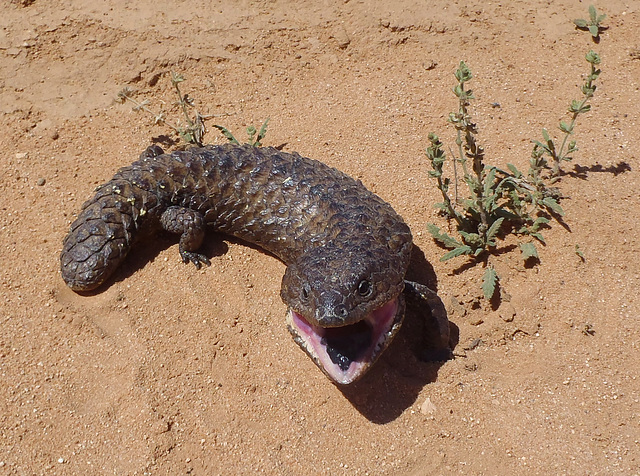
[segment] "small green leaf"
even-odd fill
[[[597,18],[597,13],[596,9],[594,5],[590,5],[588,8],[590,19],[592,23],[595,23]]]
[[[458,81],[462,83],[466,82],[472,79],[472,73],[464,61],[461,61],[458,68],[455,73],[455,76]]]
[[[596,38],[597,38],[599,34],[599,29],[597,25],[590,25],[589,27],[589,31],[595,39]]]
[[[493,296],[495,292],[498,279],[495,269],[491,267],[487,267],[482,279],[482,289],[485,299],[490,300]]]
[[[571,104],[569,108],[569,112],[574,113],[579,113],[581,108],[581,102],[576,100],[572,100]]]
[[[440,231],[439,227],[434,224],[428,223],[426,227],[429,232],[435,240],[441,243],[448,248],[455,248],[461,246],[462,244],[450,236],[446,233]]]
[[[508,162],[507,167],[516,178],[520,178],[522,175],[522,173],[517,169],[515,165],[509,163]]]
[[[484,195],[485,197],[489,197],[494,194],[492,194],[492,189],[495,183],[496,169],[495,167],[491,167],[489,171],[485,177],[484,178]]]
[[[248,143],[251,145],[255,144],[253,139],[257,131],[255,127],[256,126],[251,125],[246,128],[246,132],[248,136]]]
[[[486,235],[488,241],[492,241],[495,237],[499,230],[504,220],[504,218],[498,218],[489,228]]]
[[[529,235],[541,242],[543,245],[546,244],[543,235],[537,232],[534,232]]]
[[[538,259],[539,258],[538,254],[537,249],[533,243],[522,243],[519,245],[521,250],[522,256],[525,261],[529,259],[530,258],[534,258]]]
[[[450,251],[441,257],[439,260],[443,262],[458,256],[462,255],[471,254],[472,250],[471,247],[467,246],[468,245],[464,245],[456,248]]]
[[[586,54],[585,58],[588,62],[594,65],[599,64],[600,64],[601,60],[599,55],[595,52],[591,50]]]
[[[474,247],[475,248],[479,248],[483,247],[483,241],[478,233],[468,233],[460,230],[459,232],[461,236],[462,236],[465,243],[470,245]]]
[[[228,129],[223,126],[218,125],[214,124],[213,127],[221,131],[221,132],[230,142],[234,144],[239,145],[238,141]]]
[[[534,222],[531,227],[531,230],[535,232],[539,230],[542,225],[544,225],[548,224],[550,220],[545,217],[538,217]]]
[[[547,145],[543,144],[540,141],[534,140],[533,139],[533,143],[539,148],[545,151],[546,153],[551,154],[551,150]]]
[[[582,19],[576,19],[572,21],[574,22],[574,24],[580,28],[585,28],[588,26],[588,22],[586,20]]]
[[[259,147],[261,146],[261,142],[264,138],[266,136],[268,123],[270,119],[268,116],[264,122],[259,131],[258,134],[256,141],[255,140],[254,146]]]
[[[581,90],[586,97],[592,97],[594,94],[595,90],[595,86],[592,86],[590,87],[586,84],[581,87]]]
[[[564,212],[562,208],[557,201],[557,200],[551,197],[546,197],[542,200],[542,204],[549,209],[557,214],[561,216],[564,216]]]
[[[182,74],[171,71],[171,81],[174,85],[185,81],[185,79]]]
[[[553,155],[555,150],[555,146],[553,141],[550,137],[547,130],[543,128],[542,132],[544,140],[545,140],[546,144],[546,146],[539,144],[551,155]]]
[[[567,134],[571,134],[573,130],[573,126],[563,121],[560,121],[559,126],[560,130],[563,132]]]

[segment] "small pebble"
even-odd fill
[[[436,409],[435,405],[432,403],[429,397],[427,397],[427,398],[423,403],[421,406],[420,411],[423,415],[432,415],[435,413]]]
[[[473,317],[469,320],[469,324],[473,326],[477,326],[483,324],[484,322],[484,320],[480,317]]]
[[[473,350],[479,346],[481,343],[482,345],[482,340],[479,338],[477,338],[472,341],[471,342],[468,346],[464,347],[465,350]]]
[[[340,28],[336,31],[335,31],[333,36],[337,43],[339,48],[342,49],[346,49],[349,45],[351,41],[347,33],[344,29]]]
[[[42,178],[38,178],[36,183],[38,186],[42,186],[45,185],[46,181],[46,179],[41,177]]]
[[[452,314],[460,317],[464,317],[466,314],[466,310],[462,304],[457,300],[455,296],[451,296],[450,299],[449,305],[447,310],[449,314]]]
[[[23,152],[21,153],[17,153],[15,154],[15,158],[21,160],[19,159],[24,159],[28,157],[28,152]]]
[[[503,321],[508,322],[512,322],[516,316],[516,312],[515,308],[512,304],[508,303],[501,305],[499,312],[500,317]]]
[[[60,458],[56,461],[58,461],[58,463],[63,464],[65,462],[64,458],[60,457],[62,458]]]

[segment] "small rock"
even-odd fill
[[[161,419],[157,419],[152,425],[152,431],[157,435],[164,433],[169,432],[171,428],[170,424],[166,421]]]
[[[342,29],[338,29],[334,34],[333,37],[336,41],[340,49],[346,49],[349,45],[351,40],[350,39],[345,30],[341,28]]]
[[[429,61],[422,64],[428,72],[429,71],[435,69],[438,64],[436,61],[432,60]]]
[[[436,409],[435,405],[432,403],[429,397],[427,397],[427,398],[423,403],[420,408],[420,412],[424,415],[432,416],[435,413]]]
[[[449,306],[447,306],[447,312],[452,315],[463,317],[466,315],[466,310],[464,306],[459,302],[455,296],[451,296],[449,302]]]
[[[63,464],[65,462],[64,458],[60,457],[57,461],[58,463]]]
[[[514,319],[516,315],[516,311],[514,306],[510,303],[506,303],[501,306],[500,305],[499,314],[501,319],[506,322],[512,322]]]
[[[16,159],[20,160],[28,158],[28,152],[22,152],[20,153],[16,153],[15,156]]]
[[[479,338],[475,338],[467,345],[463,347],[465,351],[466,350],[473,350],[475,349],[482,344],[482,340]]]
[[[39,178],[38,178],[36,183],[38,186],[42,186],[45,185],[46,181],[46,179],[41,177]]]
[[[469,324],[475,326],[477,326],[483,323],[485,321],[481,318],[483,317],[476,316],[478,317],[471,317],[469,321]]]

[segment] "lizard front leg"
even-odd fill
[[[184,263],[192,262],[199,270],[203,262],[208,266],[211,264],[209,259],[203,254],[196,252],[202,244],[205,234],[205,221],[203,215],[198,212],[191,209],[177,206],[172,206],[166,209],[161,217],[160,221],[164,230],[174,233],[180,234],[179,251]]]

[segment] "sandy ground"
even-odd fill
[[[588,3],[576,1],[344,1],[254,2],[156,1],[12,0],[0,5],[0,260],[0,475],[65,474],[558,474],[585,475],[640,474],[640,335],[639,172],[640,3],[631,0],[606,2],[608,29],[597,46],[570,22],[586,15]],[[411,321],[371,372],[355,386],[343,390],[330,383],[288,336],[279,289],[284,265],[262,251],[214,236],[206,248],[214,264],[200,271],[181,263],[174,238],[164,236],[135,250],[112,283],[98,294],[80,297],[66,288],[58,272],[61,242],[75,213],[96,187],[168,130],[112,100],[125,85],[178,119],[168,75],[170,69],[186,75],[184,86],[200,110],[236,132],[271,117],[266,143],[319,159],[356,177],[394,206],[410,224],[417,244],[437,275],[437,288],[459,333],[455,359],[440,366],[419,361]],[[445,119],[456,106],[453,72],[461,59],[475,72],[473,110],[490,163],[526,168],[532,140],[544,126],[553,131],[588,70],[583,55],[592,47],[603,56],[603,71],[591,112],[580,120],[575,137],[580,148],[561,183],[567,224],[548,229],[539,267],[525,268],[517,250],[491,258],[511,299],[495,310],[479,299],[481,268],[464,269],[465,259],[439,263],[442,252],[425,231],[428,222],[447,225],[432,207],[441,198],[429,176],[424,150],[429,131],[436,131],[450,148],[455,134]],[[585,253],[585,263],[574,252],[576,243]],[[213,130],[209,142],[225,141]]]

